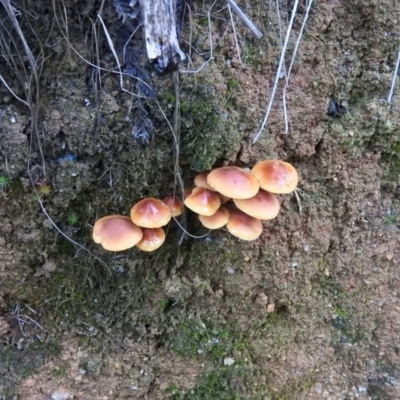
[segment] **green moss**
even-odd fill
[[[239,87],[239,81],[237,79],[233,78],[229,78],[227,82],[227,86],[228,92],[231,92],[235,90]]]
[[[15,198],[20,198],[21,196],[25,196],[26,192],[23,186],[23,184],[21,180],[20,179],[16,179],[12,181],[9,187],[9,193],[11,193],[12,197]]]
[[[232,127],[223,123],[219,109],[223,109],[207,91],[212,91],[212,89],[198,86],[195,93],[188,96],[182,95],[181,106],[182,132],[181,130],[182,142],[182,146],[181,151],[183,156],[189,160],[192,168],[197,171],[203,171],[211,169],[217,161],[225,156],[225,150],[237,141],[237,136],[231,133]]]
[[[264,58],[262,57],[260,52],[261,46],[257,46],[250,42],[244,47],[243,52],[243,58],[244,62],[254,68],[258,68],[264,64]]]
[[[209,24],[209,18],[207,17],[203,17],[199,19],[199,25],[202,26],[208,26]]]
[[[276,312],[270,314],[265,322],[261,327],[261,331],[263,331],[264,332],[269,330],[279,324],[281,320],[281,316],[277,313]]]
[[[160,307],[163,309],[167,308],[168,304],[169,304],[169,300],[164,298],[165,299],[161,299],[159,302]]]
[[[77,214],[73,212],[69,213],[66,219],[67,224],[70,225],[74,226],[74,225],[78,224],[79,220],[79,218]]]
[[[177,397],[174,399],[191,400],[224,400],[228,399],[233,400],[238,400],[243,398],[242,390],[230,387],[229,383],[235,375],[240,375],[240,373],[237,369],[227,368],[222,368],[221,368],[206,375],[201,383],[190,392],[183,397]]]
[[[30,343],[28,339],[24,343],[24,347],[22,351],[12,344],[6,346],[1,350],[0,363],[0,393],[3,394],[9,393],[10,395],[14,393],[14,388],[18,386],[19,381],[31,375],[40,367],[44,364],[48,357],[53,356],[59,353],[60,349],[59,345],[53,340],[50,342],[40,342]]]
[[[0,190],[4,190],[8,188],[9,187],[11,183],[11,179],[6,175],[1,174],[0,177]]]
[[[167,90],[169,91],[164,91],[159,93],[158,96],[158,100],[163,107],[163,108],[167,109],[168,104],[175,104],[176,100],[176,99],[175,95],[170,91],[172,90]]]
[[[248,347],[248,340],[241,330],[228,329],[225,327],[214,327],[209,324],[208,325],[197,323],[194,321],[185,321],[178,327],[173,340],[170,344],[171,348],[181,355],[193,357],[199,355],[208,357],[215,362],[220,362],[221,358],[235,351],[245,351]]]
[[[392,213],[388,215],[387,215],[384,220],[383,223],[384,225],[388,226],[396,224],[398,220],[398,214],[396,213]]]
[[[66,372],[66,368],[63,366],[58,366],[52,370],[50,371],[51,375],[55,377],[60,378],[64,376]]]

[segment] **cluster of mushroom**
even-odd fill
[[[195,179],[196,186],[185,200],[185,204],[188,208],[197,213],[202,224],[209,229],[217,229],[225,226],[231,234],[244,240],[254,240],[262,234],[262,220],[269,220],[275,218],[278,214],[281,207],[275,194],[286,194],[295,190],[298,183],[298,175],[296,169],[289,163],[278,160],[266,160],[256,164],[250,172],[234,166],[223,167],[215,169],[208,173],[199,174]]]
[[[292,192],[296,189],[298,182],[298,173],[290,163],[278,160],[265,160],[255,165],[250,172],[235,166],[231,166],[214,169],[209,173],[202,173],[196,176],[194,188],[187,191],[184,203],[187,207],[199,215],[200,222],[208,229],[218,229],[225,226],[231,234],[244,240],[254,240],[262,234],[262,220],[269,220],[275,218],[279,212],[280,204],[275,194],[283,194]],[[135,246],[144,251],[153,251],[159,248],[165,241],[165,233],[162,227],[168,224],[172,217],[178,217],[183,211],[183,205],[180,199],[175,196],[169,196],[162,201],[155,198],[146,198],[138,202],[132,207],[130,217],[119,215],[112,215],[103,217],[96,221],[93,230],[93,240],[106,250],[113,251],[123,251]]]
[[[176,196],[170,196],[162,201],[155,198],[145,198],[134,205],[131,210],[131,216],[112,215],[103,217],[96,221],[93,230],[93,240],[102,246],[105,250],[114,251],[123,251],[135,246],[144,251],[153,251],[159,248],[165,242],[165,233],[162,227],[168,224],[172,217],[178,217],[183,211],[183,204]]]

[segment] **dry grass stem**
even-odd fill
[[[300,0],[296,0],[293,9],[291,17],[282,49],[279,63],[272,91],[264,119],[260,128],[258,132],[251,143],[256,143],[259,137],[263,131],[265,126],[267,122],[271,111],[279,81],[281,72],[284,64],[285,55],[291,32],[299,1]]]
[[[395,69],[391,86],[387,101],[390,105],[394,92],[394,90],[397,78],[399,68],[400,64],[400,46],[396,65]]]
[[[228,9],[230,16],[232,27],[234,35],[236,48],[240,65],[242,65],[242,62],[240,53],[240,49],[237,36],[235,25],[233,18],[232,11],[231,12],[231,7],[228,3]]]
[[[192,70],[180,71],[180,73],[186,74],[190,73],[189,74],[193,73],[195,74],[199,72],[207,65],[212,61],[214,60],[213,49],[212,33],[211,24],[211,12],[216,2],[216,0],[215,0],[210,7],[207,13],[208,21],[209,40],[210,44],[210,56],[207,61],[206,61],[196,70]]]
[[[289,81],[291,72],[297,52],[298,48],[300,44],[304,29],[305,29],[306,24],[313,1],[314,0],[310,0],[307,7],[306,11],[300,30],[299,34],[296,41],[291,60],[288,70],[286,72],[286,83],[283,92],[283,104],[284,108],[285,126],[285,132],[287,135],[289,131],[289,127],[286,106],[286,92],[289,85]]]

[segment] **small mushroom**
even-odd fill
[[[262,231],[262,225],[261,220],[255,218],[248,215],[240,210],[236,209],[230,209],[230,217],[228,222],[226,226],[229,232],[233,235],[241,239],[246,240],[255,240],[261,235]]]
[[[168,206],[158,199],[152,198],[145,198],[134,205],[131,210],[131,218],[134,223],[139,226],[145,228],[158,228],[168,224],[171,218],[171,212]]]
[[[232,166],[228,167],[224,167],[215,169],[208,174],[207,181],[210,186],[217,191],[228,198],[245,199],[255,196],[259,189],[260,185],[253,175],[237,167]]]
[[[221,228],[228,223],[229,219],[229,213],[228,209],[222,206],[212,215],[210,216],[199,215],[199,219],[202,224],[207,228],[210,229],[217,229]]]
[[[93,230],[93,238],[94,242],[100,244],[105,250],[112,251],[121,251],[126,250],[134,246],[142,239],[143,233],[141,229],[133,223],[129,217],[117,215],[112,215],[110,216],[106,216],[101,218],[95,222]]]
[[[280,205],[278,200],[275,195],[264,190],[260,189],[258,193],[253,197],[249,199],[233,199],[233,201],[238,209],[239,209],[248,215],[261,220],[269,220],[275,218],[278,214],[280,209]]]
[[[192,194],[185,199],[185,205],[190,209],[196,213],[202,215],[207,216],[211,216],[217,211],[221,204],[220,196],[215,192],[207,189],[201,188],[193,188]]]
[[[161,228],[143,228],[143,235],[142,239],[138,242],[136,246],[143,251],[149,252],[154,251],[160,247],[164,243],[165,239],[165,231]]]
[[[173,217],[176,217],[181,215],[183,211],[183,202],[176,196],[167,196],[163,201],[163,203],[167,205],[169,208]]]
[[[207,180],[208,173],[204,172],[197,175],[194,180],[194,183],[196,187],[205,188],[205,189],[214,190],[208,183]]]
[[[255,165],[250,173],[259,181],[261,188],[269,192],[279,194],[285,194],[293,192],[296,188],[298,183],[298,174],[295,168],[289,163],[279,160],[265,160]]]

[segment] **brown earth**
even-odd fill
[[[180,66],[180,137],[178,161],[173,131],[173,111],[177,102],[172,76],[151,78],[158,92],[158,100],[145,100],[156,132],[149,146],[138,145],[131,133],[137,114],[134,79],[123,81],[128,92],[121,91],[119,75],[104,71],[97,76],[88,62],[110,69],[117,68],[103,30],[96,17],[100,4],[69,1],[62,3],[15,3],[26,40],[41,64],[36,87],[20,42],[11,48],[19,74],[0,59],[0,72],[19,99],[32,101],[32,112],[0,85],[0,325],[0,395],[5,399],[272,399],[379,399],[400,399],[400,236],[400,176],[400,91],[397,84],[391,104],[387,103],[400,44],[400,4],[380,0],[318,1],[313,3],[285,96],[290,130],[285,133],[281,80],[267,127],[253,146],[252,141],[264,117],[280,56],[279,16],[285,33],[294,1],[281,1],[278,15],[274,2],[239,2],[247,14],[265,34],[261,40],[254,39],[238,18],[234,17],[240,59],[230,17],[223,1],[215,4],[207,18],[211,3],[192,1],[190,22],[185,24],[182,45],[194,64]],[[90,241],[95,218],[112,213],[128,214],[131,204],[146,196],[162,197],[178,190],[176,172],[189,188],[197,172],[228,163],[248,167],[265,158],[287,159],[298,169],[301,179],[297,195],[280,195],[281,211],[276,220],[265,222],[263,235],[253,243],[236,240],[223,229],[201,238],[184,238],[175,222],[169,228],[166,244],[153,255],[135,249],[117,254],[107,253]],[[306,9],[301,0],[287,54],[288,62]],[[197,237],[207,233],[189,213],[186,228]],[[213,59],[197,73],[184,73],[199,68],[210,56],[209,21],[212,34]],[[348,112],[327,115],[328,106],[335,101]],[[77,158],[60,159],[66,149]]]

